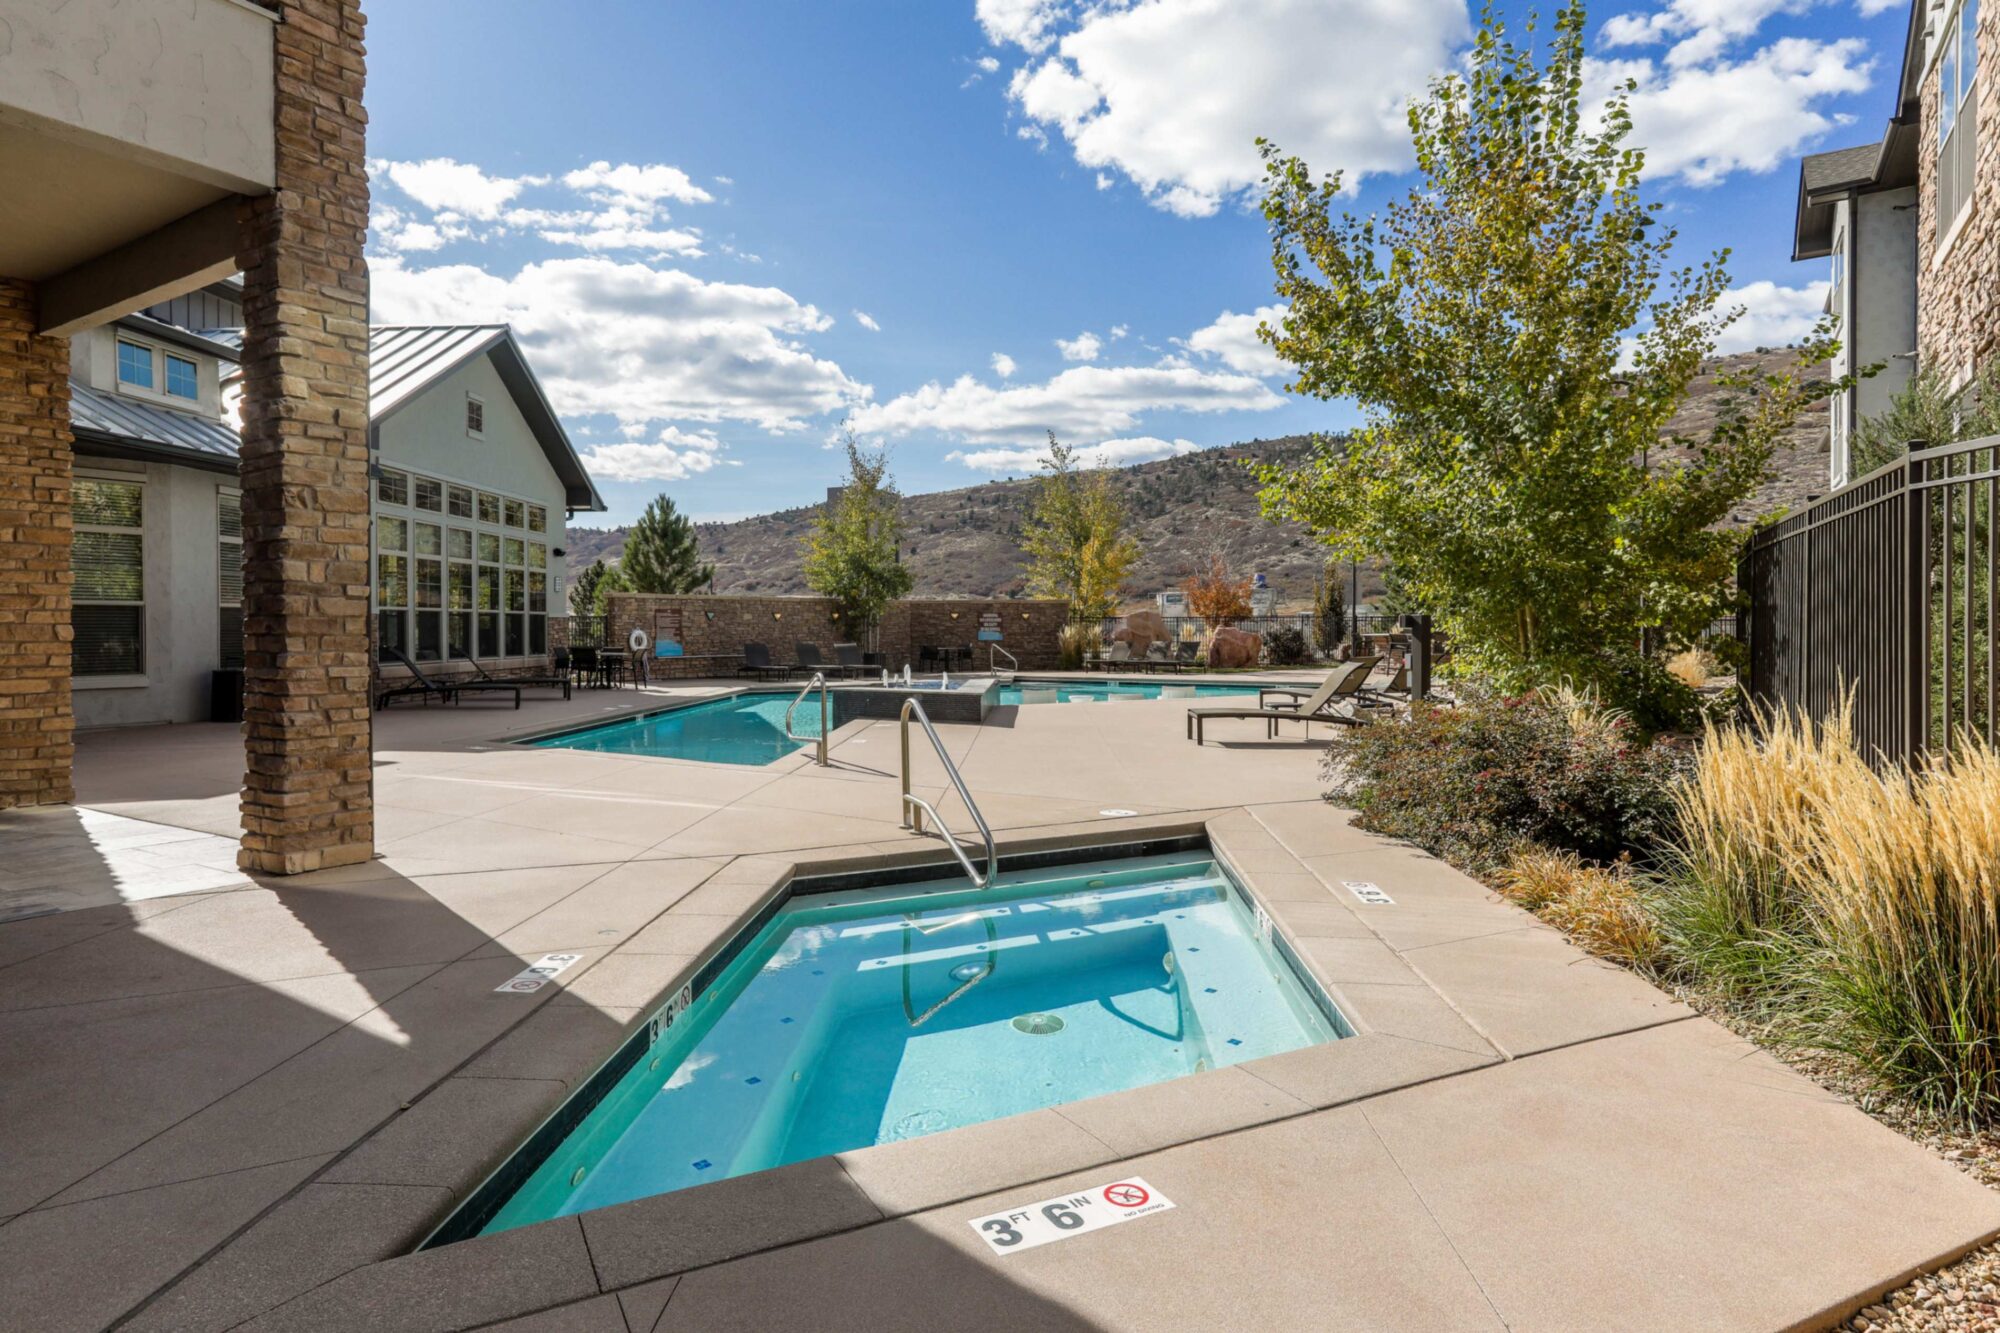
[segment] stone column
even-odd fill
[[[68,802],[72,795],[73,724],[70,683],[71,599],[71,449],[68,338],[37,336],[35,292],[27,283],[0,278],[0,807]]]
[[[373,853],[369,628],[370,559],[367,282],[363,20],[357,0],[283,0],[276,40],[276,190],[244,205],[241,265],[245,276],[242,468],[245,575],[244,604],[246,773],[241,803],[244,832],[238,862],[247,870],[285,875],[364,861]]]

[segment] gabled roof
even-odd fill
[[[377,326],[370,329],[370,419],[377,426],[420,395],[422,391],[479,355],[488,355],[564,488],[566,507],[576,511],[602,511],[606,507],[507,325]],[[127,429],[148,432],[140,441],[168,451],[185,450],[235,459],[239,448],[235,432],[227,425],[141,404],[73,384],[73,396],[105,401],[92,419],[121,420]],[[216,353],[240,357],[242,329],[227,329],[185,335],[209,343]],[[199,440],[188,438],[187,423],[202,428]],[[241,373],[238,369],[225,372],[225,379]]]
[[[98,446],[100,452],[121,456],[186,461],[220,470],[234,471],[240,451],[236,431],[225,422],[135,400],[131,397],[71,382],[71,429],[78,440]]]
[[[1892,120],[1879,141],[1807,156],[1801,160],[1799,193],[1795,221],[1794,260],[1821,258],[1831,254],[1836,201],[1848,195],[1913,186],[1917,183],[1916,128]]]

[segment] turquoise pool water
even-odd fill
[[[1081,700],[1138,699],[1158,699],[1172,682],[1152,683],[1135,683],[1112,681],[1029,681],[1002,684],[994,702],[1001,705],[1019,705],[1024,703],[1023,686],[1057,689],[1059,703]],[[1196,698],[1211,698],[1255,695],[1261,686],[1258,682],[1244,685],[1178,685],[1179,691],[1192,689]]]
[[[784,717],[793,694],[762,693],[733,696],[551,736],[529,743],[537,747],[577,749],[745,765],[766,765],[803,747],[785,736]],[[799,706],[793,722],[801,735],[817,736],[819,721],[817,698]]]
[[[985,892],[921,885],[812,896],[782,909],[698,996],[662,1011],[672,1016],[653,1044],[483,1227],[488,1233],[826,1154],[918,1136],[1333,1040],[1349,1030],[1261,933],[1253,909],[1211,860],[1185,854],[1012,874]]]

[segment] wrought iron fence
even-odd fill
[[[1866,752],[1906,765],[1968,733],[1993,741],[2000,688],[1995,649],[2000,567],[1995,529],[2000,528],[2000,435],[1936,448],[1920,448],[1754,535],[1743,554],[1738,577],[1749,608],[1738,629],[1748,648],[1750,697],[1764,704],[1797,708],[1813,719],[1825,719],[1852,693],[1856,741]]]
[[[1296,628],[1305,636],[1309,644],[1317,644],[1314,635],[1316,616],[1310,612],[1232,619],[1230,626],[1265,636],[1277,628]],[[1404,633],[1400,615],[1381,613],[1350,614],[1342,619],[1341,640],[1351,639],[1357,632],[1363,636],[1392,636]],[[1202,639],[1207,633],[1207,625],[1200,617],[1163,617],[1167,637],[1173,641]],[[1114,616],[1101,621],[1101,633],[1107,642],[1127,624],[1128,616]]]

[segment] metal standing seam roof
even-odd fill
[[[600,511],[606,506],[542,391],[508,325],[374,326],[370,329],[370,422],[378,424],[429,386],[475,356],[493,351],[499,372],[564,485],[569,508]],[[189,449],[233,459],[239,455],[239,441],[232,427],[92,390],[72,382],[73,402],[85,403],[85,396],[103,406],[86,421],[83,409],[72,412],[76,427],[99,434],[120,436],[139,444]],[[201,337],[240,351],[244,335],[241,329],[201,330]],[[223,374],[225,381],[241,371],[229,367]]]
[[[141,446],[150,445],[186,450],[233,461],[239,456],[239,441],[236,431],[224,421],[144,403],[130,397],[71,382],[71,427],[76,433],[110,442]]]

